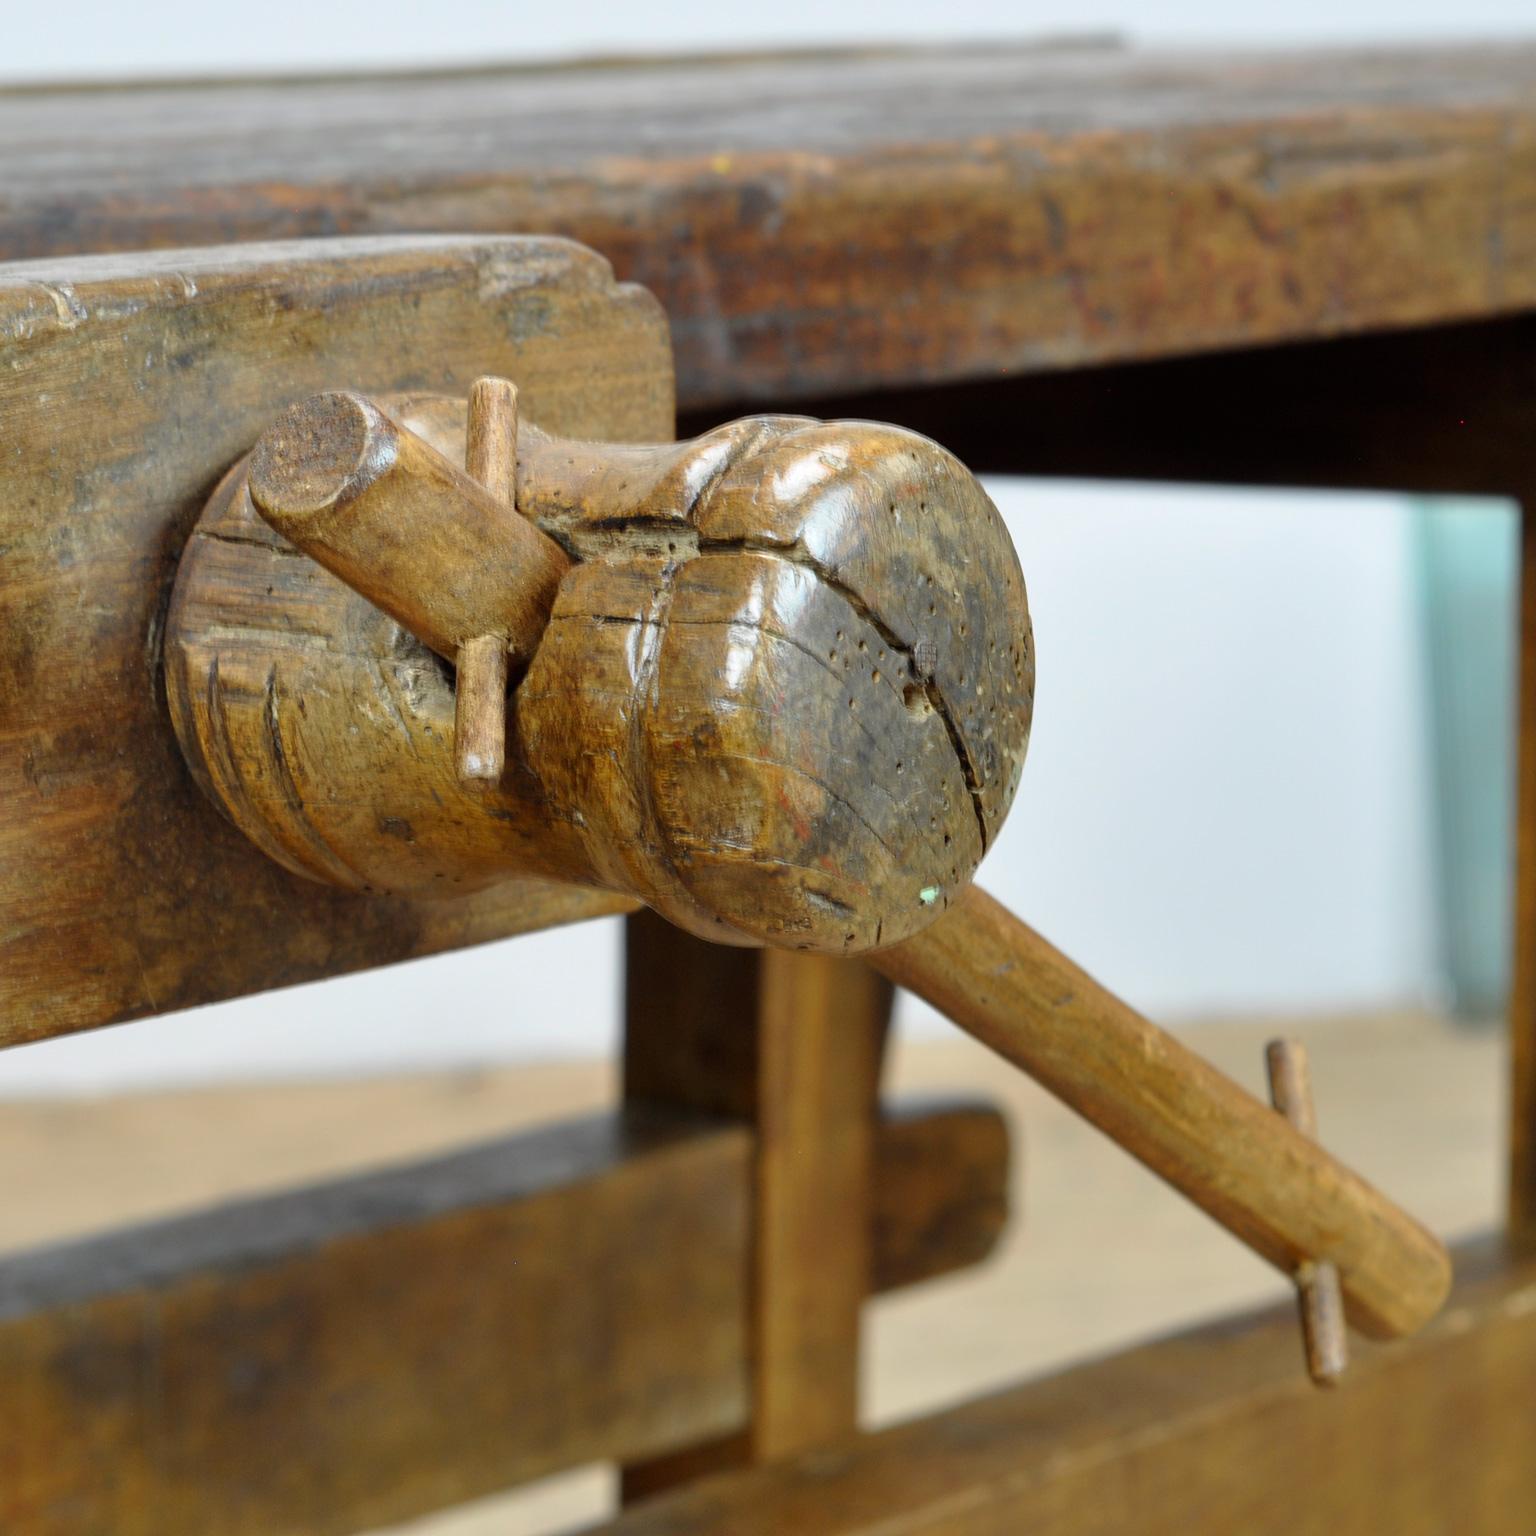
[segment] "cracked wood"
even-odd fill
[[[494,524],[461,475],[466,404],[445,397],[327,398],[295,408],[257,445],[248,482],[236,472],[212,499],[184,558],[166,635],[167,685],[179,735],[198,779],[252,839],[295,872],[361,890],[425,896],[477,890],[516,874],[596,886],[639,898],[701,938],[844,953],[896,942],[936,919],[966,885],[1013,801],[1028,740],[1034,657],[1023,579],[1002,520],[971,474],[935,443],[893,427],[784,417],[748,418],[679,445],[576,442],[520,421],[513,528],[574,560],[548,598],[538,570],[520,557],[493,583],[477,551],[500,541],[417,537],[458,507]],[[377,610],[382,606],[444,658],[535,596],[550,615],[511,697],[505,769],[500,783],[458,783],[450,751],[454,699],[446,669]],[[395,445],[385,472],[358,471],[376,437]],[[297,563],[280,533],[346,579]],[[369,707],[382,681],[391,707]]]

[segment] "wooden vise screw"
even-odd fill
[[[1335,1266],[1352,1321],[1378,1336],[1412,1331],[1435,1313],[1449,1288],[1449,1259],[1435,1238],[1296,1128],[1115,998],[970,881],[1017,789],[1031,723],[1035,663],[1024,582],[1003,522],[974,477],[934,443],[890,426],[777,417],[742,420],[681,445],[578,444],[519,421],[514,389],[483,379],[466,403],[426,397],[314,396],[284,414],[217,491],[184,558],[167,633],[167,687],[185,755],[210,794],[267,852],[302,874],[363,890],[449,894],[524,875],[627,891],[695,934],[722,942],[860,954],[1033,1076],[1290,1276]]]

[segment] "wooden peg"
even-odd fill
[[[466,471],[493,495],[515,509],[518,424],[518,393],[515,384],[504,378],[488,376],[476,379],[469,392],[466,440]]]
[[[455,755],[457,776],[464,785],[498,784],[504,772],[508,662],[506,641],[499,635],[482,635],[464,643],[458,654],[455,703]]]
[[[1335,1387],[1348,1365],[1348,1352],[1343,1297],[1338,1267],[1333,1263],[1308,1258],[1299,1263],[1295,1276],[1308,1372],[1314,1383],[1321,1387]],[[1315,1142],[1317,1129],[1308,1057],[1304,1046],[1298,1041],[1277,1038],[1266,1046],[1266,1060],[1271,1098],[1275,1109],[1302,1135]]]
[[[457,658],[455,730],[456,772],[462,784],[498,784],[504,771],[505,755],[508,642],[499,632],[475,636],[460,647]],[[465,464],[467,474],[515,513],[516,509],[517,419],[517,389],[510,380],[489,376],[474,381],[468,399]]]
[[[250,460],[249,487],[252,501],[268,523],[451,663],[465,642],[490,632],[504,635],[510,654],[526,659],[539,641],[569,559],[556,543],[496,495],[366,398],[343,391],[312,396],[284,412],[259,440]]]

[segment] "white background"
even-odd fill
[[[1033,38],[1052,35],[1121,34],[1139,42],[1280,44],[1531,35],[1536,32],[1534,0],[1285,0],[1281,3],[1236,5],[1229,0],[1033,0],[949,0],[862,0],[838,5],[792,0],[766,5],[735,5],[717,0],[651,0],[620,5],[583,0],[523,0],[436,0],[430,4],[385,0],[325,4],[322,0],[264,0],[260,6],[206,4],[206,0],[100,0],[47,8],[6,0],[16,11],[5,27],[0,79],[108,77],[134,73],[223,73],[270,68],[289,70],[373,65],[406,66],[619,51],[668,51],[898,39]]]
[[[1150,1011],[1174,1021],[1212,1012],[1367,1008],[1434,999],[1437,988],[1425,681],[1407,507],[1396,500],[993,481],[1021,553],[1035,615],[1040,667],[1035,736],[1015,812],[985,871],[986,883],[1104,980]],[[268,0],[257,10],[177,3],[67,6],[30,26],[7,22],[0,78],[27,79],[492,60],[566,53],[939,36],[950,39],[1112,31],[1151,41],[1313,41],[1536,34],[1536,0],[1473,0],[1452,8],[1378,0],[1243,8],[1191,0],[1161,4],[778,5],[748,10],[672,0],[648,6],[450,4],[335,6]],[[0,1059],[0,1094],[225,1077],[366,1071],[585,1052],[611,1046],[617,997],[617,925],[604,923],[5,1053]]]

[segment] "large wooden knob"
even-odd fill
[[[635,894],[684,928],[719,941],[850,952],[893,943],[933,921],[966,886],[1010,808],[1027,747],[1033,691],[1032,641],[1023,577],[1001,518],[972,475],[937,444],[895,427],[776,416],[739,421],[687,443],[643,447],[553,439],[525,421],[515,431],[515,489],[503,497],[463,469],[464,404],[332,394],[301,402],[274,425],[215,498],[184,560],[168,634],[168,679],[179,733],[193,767],[235,820],[291,867],[318,878],[412,894],[466,889],[515,873],[579,880]],[[476,788],[454,771],[453,728],[441,719],[448,681],[395,625],[462,670],[466,644],[487,635],[513,665],[505,764],[493,785]],[[251,666],[266,667],[261,723],[237,742],[230,731],[231,676],[246,693]],[[381,673],[415,672],[393,689],[395,749],[378,742]],[[290,546],[308,553],[351,590],[294,581]],[[227,609],[234,600],[246,620],[235,643]],[[379,623],[356,607],[360,599],[394,622]],[[316,668],[316,639],[337,664]]]

